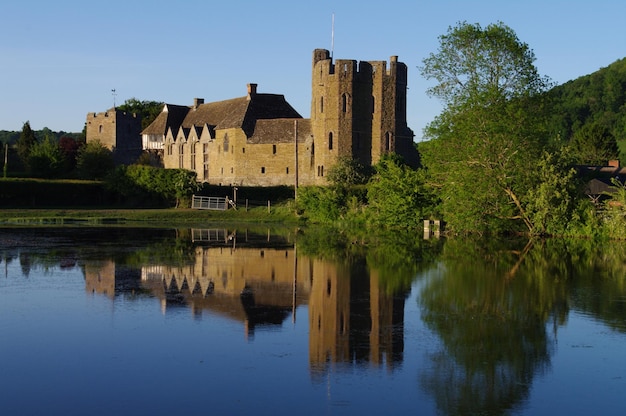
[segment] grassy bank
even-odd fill
[[[0,225],[57,225],[71,224],[78,225],[83,224],[87,225],[110,224],[156,226],[206,225],[208,223],[241,222],[268,223],[286,223],[297,224],[301,221],[295,214],[289,203],[273,206],[269,211],[267,207],[259,207],[247,210],[243,209],[223,211],[195,210],[191,209],[50,209],[6,209],[0,210]]]

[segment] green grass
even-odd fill
[[[247,210],[243,209],[222,211],[197,210],[185,208],[181,209],[40,209],[0,209],[0,225],[29,225],[100,224],[115,224],[155,226],[162,225],[166,226],[204,224],[217,222],[222,223],[226,222],[281,223],[297,224],[301,221],[294,212],[291,202],[273,206],[269,213],[267,207],[258,207]]]

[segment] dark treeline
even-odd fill
[[[42,128],[44,129],[34,131],[35,136],[39,139],[42,139],[46,137],[51,137],[58,141],[63,137],[68,137],[73,139],[78,142],[85,142],[85,137],[84,132],[70,132],[60,131],[56,132],[51,130],[48,128]],[[20,136],[21,131],[14,131],[0,130],[0,143],[7,144],[11,145],[16,143]]]

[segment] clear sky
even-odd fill
[[[258,92],[281,94],[305,119],[310,116],[311,62],[313,48],[331,49],[332,17],[334,13],[334,57],[338,59],[387,60],[394,54],[409,67],[409,82],[407,119],[418,140],[425,125],[441,111],[440,103],[424,93],[430,84],[421,77],[417,68],[425,57],[437,50],[439,36],[460,21],[485,25],[500,21],[512,28],[521,40],[534,49],[538,71],[559,84],[593,72],[626,56],[626,0],[486,0],[482,1],[440,0],[321,0],[309,1],[287,0],[178,0],[174,1],[108,0],[104,1],[82,0],[21,0],[3,1],[0,8],[0,130],[20,130],[27,120],[35,131],[47,127],[55,131],[79,132],[83,129],[87,113],[104,111],[131,98],[191,106],[196,96],[208,102],[245,96],[247,83],[258,83]]]

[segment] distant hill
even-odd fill
[[[568,141],[572,140],[576,133],[586,126],[594,125],[604,129],[614,138],[620,150],[621,162],[626,162],[626,112],[626,58],[623,58],[589,75],[583,76],[555,87],[548,92],[552,102],[551,117],[551,129],[553,133]]]

